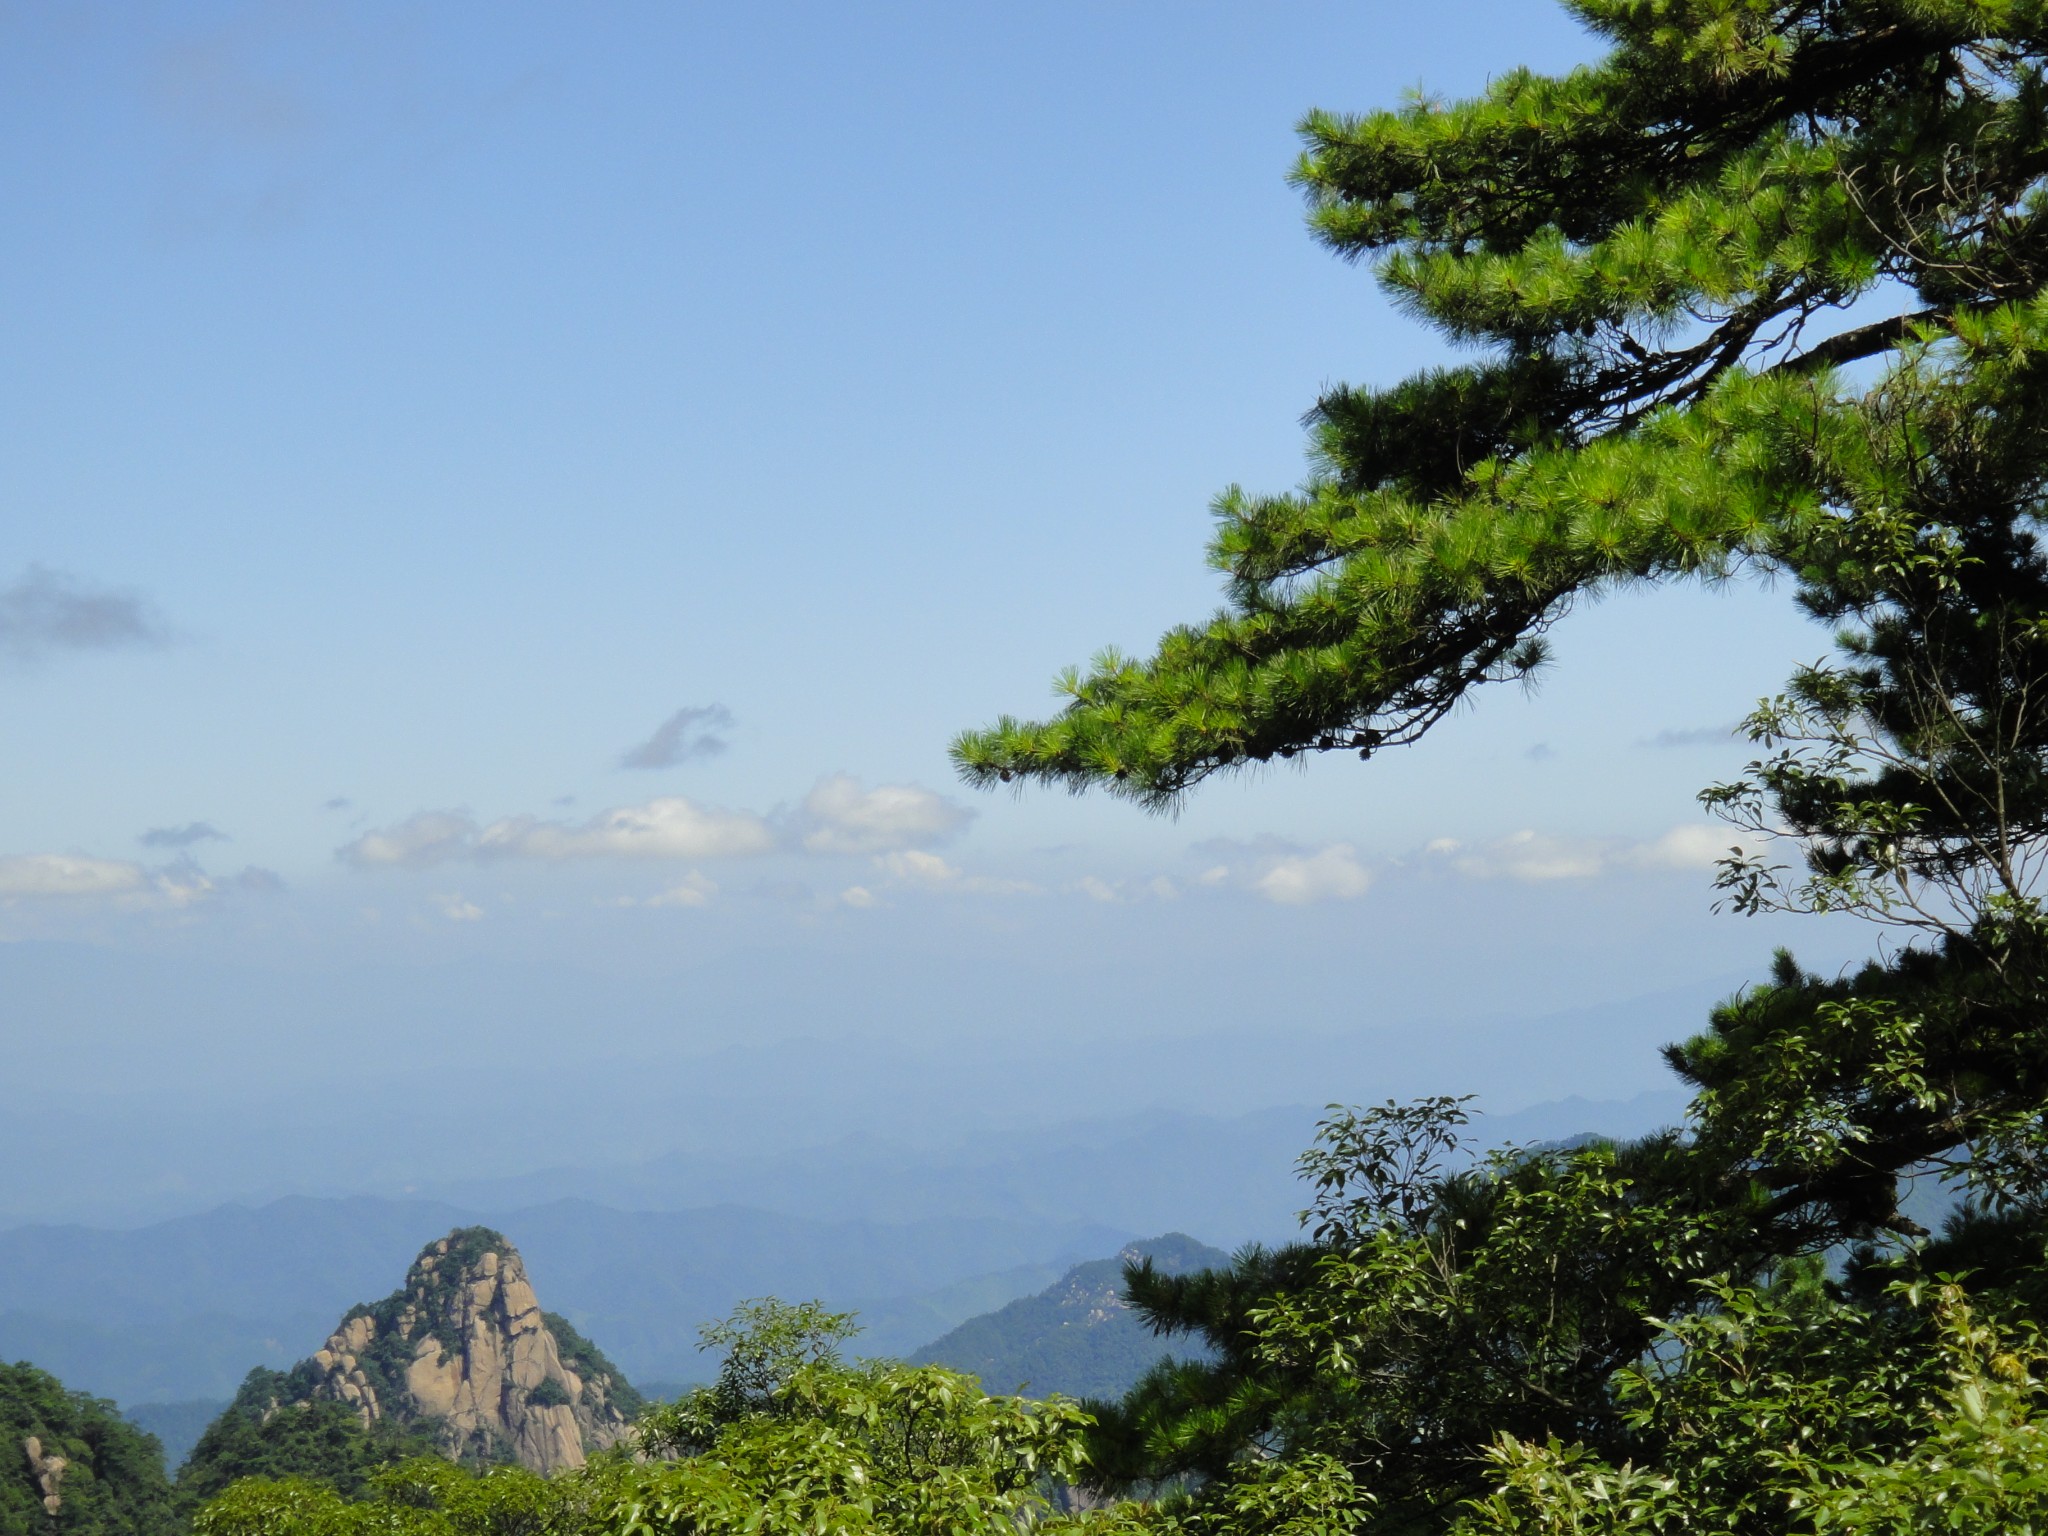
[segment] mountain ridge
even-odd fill
[[[1077,1264],[1045,1290],[968,1320],[913,1354],[910,1362],[939,1364],[977,1376],[986,1391],[1033,1396],[1061,1395],[1097,1399],[1119,1398],[1154,1364],[1174,1352],[1174,1343],[1160,1338],[1133,1312],[1123,1294],[1123,1266],[1149,1258],[1162,1273],[1178,1274],[1228,1265],[1229,1255],[1179,1232],[1127,1244],[1112,1257]],[[1191,1347],[1183,1340],[1179,1352],[1187,1355]]]
[[[866,1314],[877,1352],[901,1353],[1038,1280],[1039,1266],[1065,1264],[1125,1241],[1130,1233],[1090,1224],[1034,1221],[819,1222],[735,1207],[668,1213],[633,1213],[570,1200],[489,1218],[437,1203],[299,1197],[122,1232],[48,1225],[0,1232],[0,1357],[31,1359],[72,1385],[127,1404],[232,1397],[250,1366],[282,1368],[314,1351],[346,1308],[383,1293],[423,1245],[455,1227],[482,1224],[514,1233],[537,1290],[579,1332],[599,1338],[629,1377],[689,1379],[701,1369],[696,1329],[750,1295],[819,1296]]]

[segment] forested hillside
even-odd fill
[[[966,1322],[909,1356],[912,1364],[934,1363],[975,1376],[989,1392],[1104,1399],[1119,1398],[1173,1350],[1126,1302],[1125,1266],[1148,1259],[1161,1273],[1176,1275],[1227,1264],[1230,1256],[1177,1233],[1127,1245],[1113,1257],[1075,1266],[1049,1288]],[[1182,1346],[1181,1353],[1203,1355],[1205,1348]]]
[[[68,1390],[56,1378],[27,1364],[0,1365],[0,1534],[15,1536],[173,1536],[182,1529],[156,1440],[122,1419],[111,1403]]]

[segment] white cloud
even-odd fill
[[[134,863],[55,854],[37,854],[0,857],[0,898],[77,897],[120,895],[142,890],[149,882],[144,870]]]
[[[913,785],[883,785],[867,791],[851,776],[839,774],[820,779],[802,803],[803,848],[821,854],[880,854],[910,850],[949,839],[963,828],[973,813],[927,789]]]
[[[932,890],[944,890],[983,895],[1010,895],[1037,894],[1040,888],[1031,882],[966,874],[936,854],[915,849],[876,855],[873,863],[896,883]]]
[[[1469,845],[1452,838],[1439,839],[1426,846],[1425,853],[1445,860],[1455,872],[1476,879],[1503,878],[1527,882],[1590,878],[1601,872],[1608,857],[1608,845],[1604,840],[1553,836],[1526,829],[1482,845]]]
[[[856,885],[847,888],[841,892],[838,899],[846,906],[857,909],[868,909],[877,905],[879,898],[867,888]]]
[[[1625,860],[1639,867],[1692,870],[1711,869],[1728,855],[1735,839],[1728,827],[1702,823],[1675,827],[1654,841],[1633,846],[1624,855]]]
[[[1687,824],[1648,840],[1560,836],[1524,830],[1488,843],[1472,845],[1453,839],[1438,839],[1425,847],[1425,855],[1442,861],[1457,873],[1476,879],[1508,879],[1532,883],[1593,878],[1618,871],[1710,870],[1727,852],[1732,839],[1728,831],[1712,824]]]
[[[453,922],[472,922],[480,920],[483,915],[482,909],[459,894],[441,894],[433,897],[444,918]]]
[[[359,866],[425,867],[455,859],[525,858],[552,861],[597,858],[712,858],[765,853],[775,842],[766,821],[752,813],[701,806],[681,797],[660,797],[638,805],[613,808],[577,824],[525,816],[504,818],[481,827],[463,811],[424,812],[387,828],[373,830],[340,849],[337,856]]]
[[[1326,900],[1350,900],[1364,895],[1372,883],[1372,874],[1358,859],[1352,845],[1337,842],[1314,852],[1288,855],[1276,859],[1252,884],[1252,888],[1268,900],[1297,906]]]
[[[370,831],[340,849],[338,856],[358,866],[397,866],[417,869],[472,854],[478,828],[473,818],[460,811],[431,811],[419,813],[390,827]]]
[[[683,797],[661,797],[639,805],[609,809],[578,825],[523,816],[496,821],[477,834],[474,851],[478,857],[512,856],[553,860],[612,857],[702,858],[742,856],[770,851],[775,841],[765,821],[752,813],[701,806]]]
[[[1182,894],[1178,884],[1165,875],[1156,875],[1146,879],[1120,879],[1111,881],[1089,874],[1074,882],[1070,889],[1102,903],[1129,903],[1147,900],[1175,900]]]
[[[918,850],[907,850],[878,856],[876,860],[877,865],[899,880],[909,883],[933,886],[951,883],[960,879],[960,871],[938,855]]]
[[[641,905],[651,907],[681,906],[699,908],[707,906],[720,888],[700,872],[693,871],[683,881],[656,895],[642,900]]]
[[[184,863],[158,872],[151,882],[156,896],[163,904],[175,908],[189,906],[213,896],[217,890],[214,882],[192,864]]]

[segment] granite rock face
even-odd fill
[[[53,1517],[60,1514],[63,1504],[60,1485],[69,1461],[64,1457],[53,1453],[45,1454],[39,1436],[31,1435],[24,1439],[23,1445],[31,1475],[35,1479],[45,1513]]]
[[[639,1399],[615,1368],[562,1320],[542,1311],[515,1247],[488,1228],[464,1228],[427,1246],[413,1262],[403,1289],[375,1305],[353,1308],[318,1352],[290,1374],[294,1384],[307,1383],[305,1401],[333,1400],[355,1407],[365,1428],[383,1418],[433,1431],[446,1455],[467,1462],[515,1462],[544,1473],[583,1465],[588,1453],[614,1444],[625,1435]]]

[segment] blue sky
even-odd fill
[[[1713,917],[1696,789],[1745,759],[1719,732],[1825,642],[1779,590],[1635,592],[1571,616],[1538,692],[1502,691],[1397,760],[1321,763],[1206,789],[1174,820],[1091,798],[973,796],[950,780],[944,747],[959,727],[1048,707],[1053,672],[1109,643],[1133,649],[1218,600],[1202,556],[1208,498],[1228,483],[1281,488],[1302,474],[1300,415],[1328,381],[1385,382],[1442,354],[1356,271],[1311,245],[1285,176],[1304,109],[1373,107],[1417,86],[1456,96],[1517,62],[1561,69],[1590,50],[1561,10],[1496,0],[1410,5],[1338,5],[45,5],[0,7],[0,714],[0,938],[159,967],[0,1019],[0,1046],[49,1050],[77,1080],[121,1079],[128,1095],[274,1095],[403,1015],[407,987],[438,999],[418,1049],[456,1062],[515,1039],[538,1093],[558,1052],[643,1062],[824,1034],[926,1058],[1249,1030],[1266,998],[1330,1031],[1424,1019],[1516,1020],[1753,974],[1781,938],[1839,962],[1858,937]],[[1649,1045],[1676,1029],[1652,1008],[1626,1071],[1556,1048],[1543,1081],[1470,1048],[1329,1084],[1241,1083],[1239,1108],[1285,1093],[1358,1098],[1468,1072],[1506,1106],[1594,1077],[1615,1093],[1661,1081]],[[605,1022],[466,1002],[446,978],[516,964],[627,990]],[[373,975],[384,1003],[293,1030],[274,1000]],[[201,1009],[178,993],[224,973],[260,979]]]

